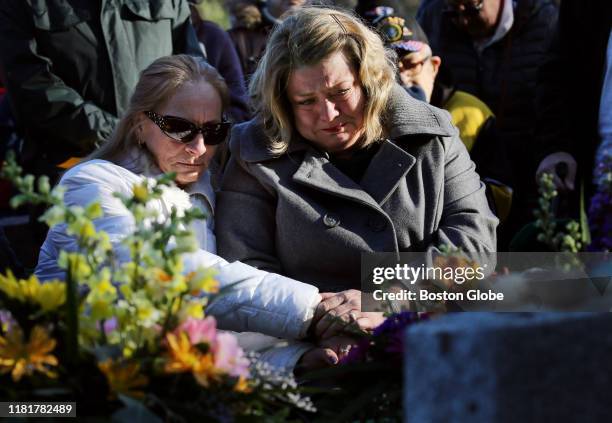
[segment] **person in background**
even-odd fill
[[[513,190],[504,181],[508,176],[506,165],[506,158],[497,142],[495,117],[489,107],[473,95],[456,89],[450,71],[439,56],[433,54],[426,35],[416,20],[395,15],[387,16],[382,15],[372,21],[373,26],[382,37],[388,47],[397,53],[398,76],[403,87],[414,97],[450,112],[452,123],[459,128],[459,136],[470,153],[470,157],[477,165],[476,170],[486,185],[490,206],[502,222],[507,218],[510,208]]]
[[[525,224],[533,220],[532,210],[536,207],[536,186],[533,176],[535,169],[533,154],[535,122],[535,93],[538,69],[545,59],[556,25],[558,9],[553,0],[432,0],[420,7],[417,18],[428,37],[432,50],[442,57],[452,72],[457,88],[476,96],[486,104],[496,116],[499,144],[503,146],[512,174],[510,184],[514,189],[511,213],[500,241],[501,248],[507,248],[511,237]]]
[[[247,82],[255,71],[265,49],[269,34],[274,24],[280,22],[280,17],[285,13],[306,4],[308,0],[270,0],[266,1],[256,0],[235,0],[230,3],[230,14],[232,22],[232,28],[228,31],[233,41],[240,58],[241,65]]]
[[[217,69],[228,85],[230,92],[230,104],[229,115],[232,121],[237,123],[248,120],[250,116],[246,92],[244,76],[239,58],[233,43],[228,33],[212,21],[205,19],[205,5],[204,0],[190,0],[191,19],[198,39],[203,49],[208,62]]]
[[[67,171],[59,182],[65,189],[64,203],[68,206],[86,206],[96,199],[101,205],[103,216],[95,221],[96,229],[106,231],[120,262],[129,259],[128,249],[121,241],[134,230],[134,218],[113,192],[131,197],[134,185],[165,172],[175,172],[176,187],[165,190],[161,198],[149,205],[166,217],[174,208],[179,213],[190,208],[198,208],[209,216],[214,216],[215,195],[210,183],[209,164],[218,146],[225,141],[230,125],[224,117],[229,104],[228,88],[216,70],[203,60],[186,55],[159,58],[143,71],[127,109],[111,139],[82,162]],[[325,316],[345,313],[355,317],[353,323],[364,329],[370,329],[383,318],[376,313],[360,313],[360,297],[348,292],[337,294],[319,294],[317,288],[279,275],[270,274],[238,262],[229,262],[216,255],[215,221],[211,219],[194,221],[192,227],[199,249],[184,256],[185,273],[206,265],[217,270],[216,278],[221,286],[235,285],[231,291],[207,307],[207,312],[216,317],[220,327],[228,330],[258,332],[291,340],[301,339],[320,326],[330,337],[320,349],[303,342],[292,342],[287,346],[274,348],[263,355],[270,363],[282,367],[293,367],[299,362],[300,366],[315,367],[336,362],[344,341],[332,339],[331,335],[345,326],[335,318],[332,326]],[[75,251],[77,239],[66,233],[66,225],[58,225],[51,229],[41,249],[36,275],[42,280],[63,279],[64,271],[57,262],[61,251]]]
[[[109,1],[75,2],[5,0],[0,8],[0,62],[5,72],[5,81],[16,121],[25,139],[20,158],[27,172],[57,177],[62,168],[69,167],[104,143],[110,136],[127,107],[129,99],[141,71],[159,57],[175,53],[202,55],[190,19],[190,10],[185,0],[136,2],[127,0]]]
[[[230,141],[231,157],[223,177],[216,208],[219,253],[231,260],[239,260],[264,270],[280,273],[312,284],[325,291],[334,292],[360,288],[361,254],[371,252],[435,251],[442,245],[460,248],[467,252],[495,252],[497,219],[489,210],[484,187],[447,113],[410,97],[395,81],[394,59],[378,36],[350,13],[318,7],[302,7],[289,15],[274,29],[263,57],[250,86],[256,112],[255,119],[234,127]]]
[[[7,93],[18,132],[20,144],[14,147],[19,161],[26,172],[36,175],[48,175],[55,183],[62,172],[99,147],[109,138],[127,107],[129,99],[141,71],[159,57],[175,53],[184,53],[203,56],[190,20],[190,12],[186,0],[173,1],[153,0],[145,2],[123,0],[79,1],[73,0],[59,1],[5,0],[0,7],[0,64],[4,71]],[[30,221],[17,242],[30,244],[36,248],[26,248],[20,259],[29,268],[36,264],[36,253],[48,229],[37,220],[44,210],[31,205],[29,212]]]
[[[592,173],[598,157],[603,157],[604,152],[612,149],[612,2],[563,0],[560,7],[559,21],[549,56],[540,69],[537,94],[538,102],[538,125],[536,135],[537,142],[536,155],[538,166],[536,177],[545,172],[555,175],[554,181],[558,190],[572,198],[571,215],[576,216],[579,208],[580,186],[584,184],[586,201],[593,193]],[[560,176],[556,173],[560,166],[565,166],[565,175]],[[575,61],[580,56],[580,65]]]

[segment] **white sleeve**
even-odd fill
[[[222,287],[232,285],[232,290],[209,305],[207,312],[217,318],[220,328],[229,330],[258,332],[282,338],[295,339],[304,337],[314,314],[314,310],[320,299],[317,288],[279,275],[264,272],[239,262],[230,263],[212,253],[201,249],[184,256],[186,272],[202,266],[215,268],[218,272],[217,279]],[[120,200],[113,196],[113,192],[129,193],[133,184],[141,179],[137,176],[111,163],[94,161],[73,168],[59,182],[66,187],[65,204],[85,206],[96,200],[100,202],[104,215],[94,222],[97,229],[107,232],[120,261],[129,260],[129,254],[120,241],[134,230],[134,220]],[[41,251],[35,274],[41,279],[63,278],[63,271],[56,265],[60,250],[74,251],[77,247],[75,238],[65,233],[65,225],[59,225],[50,230]]]
[[[216,317],[221,328],[236,331],[259,332],[278,337],[290,339],[299,339],[304,337],[313,317],[315,307],[321,300],[316,287],[276,274],[265,272],[239,262],[229,263],[220,257],[203,250],[199,250],[185,256],[185,268],[190,271],[200,266],[214,267],[218,272],[216,278],[222,287],[232,285],[232,290],[209,305],[208,312]]]
[[[260,354],[260,360],[264,361],[276,368],[292,371],[303,354],[315,346],[308,343],[296,341],[289,341],[269,336],[264,335],[260,333],[242,332],[243,333],[230,332],[236,337],[241,348],[246,351],[253,351]]]

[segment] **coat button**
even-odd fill
[[[386,227],[387,223],[386,222],[383,218],[377,216],[373,216],[368,219],[367,224],[374,232],[379,232],[383,231]]]
[[[326,213],[323,218],[323,221],[324,225],[330,228],[336,227],[340,224],[340,220],[339,217],[332,213]]]

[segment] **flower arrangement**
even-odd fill
[[[553,182],[553,175],[549,173],[543,173],[538,182],[538,191],[540,195],[539,202],[539,208],[533,212],[536,218],[535,226],[541,230],[536,239],[545,245],[552,251],[563,251],[575,253],[581,251],[585,244],[585,240],[581,230],[580,224],[574,220],[567,221],[564,228],[559,228],[560,222],[557,222],[553,208],[553,200],[559,195]]]
[[[167,190],[175,190],[172,175],[148,179],[133,187],[132,196],[117,196],[134,217],[134,230],[122,243],[121,248],[112,247],[108,234],[96,231],[93,221],[102,215],[101,206],[95,202],[84,208],[64,205],[62,186],[51,189],[47,178],[21,177],[21,169],[11,158],[3,165],[2,175],[13,181],[21,193],[10,201],[15,208],[26,202],[51,206],[41,218],[50,226],[61,225],[67,234],[77,239],[78,251],[62,251],[58,263],[65,272],[66,279],[41,282],[34,276],[18,280],[10,271],[0,277],[0,396],[7,400],[76,401],[79,415],[111,416],[118,421],[132,420],[135,412],[145,421],[230,421],[242,417],[282,421],[295,410],[313,411],[312,403],[301,395],[292,375],[262,367],[254,355],[246,356],[234,336],[218,330],[214,317],[206,315],[206,305],[227,290],[220,289],[213,272],[205,267],[186,273],[181,255],[196,250],[193,234],[186,229],[191,221],[204,217],[198,210],[187,207],[174,208],[168,217],[162,217],[151,204]]]

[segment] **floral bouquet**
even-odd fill
[[[186,229],[191,221],[203,217],[198,210],[173,211],[163,219],[150,204],[169,189],[175,189],[172,175],[146,180],[134,186],[132,196],[119,198],[134,217],[135,232],[124,240],[120,248],[112,248],[108,234],[96,231],[93,220],[103,215],[100,205],[95,202],[84,208],[64,205],[61,185],[52,190],[45,176],[36,181],[31,175],[22,177],[20,167],[10,158],[2,169],[3,175],[13,181],[22,193],[10,200],[14,208],[26,202],[51,206],[41,218],[50,226],[61,225],[67,234],[77,239],[78,251],[62,251],[58,263],[65,272],[65,279],[41,283],[35,276],[17,280],[10,271],[0,277],[0,397],[10,401],[76,401],[79,416],[101,416],[118,420],[165,421],[231,421],[241,418],[283,421],[292,413],[314,410],[309,400],[301,397],[293,376],[267,367],[254,356],[246,356],[233,335],[218,331],[214,317],[206,316],[206,305],[217,296],[224,294],[210,269],[201,268],[186,273],[181,256],[196,249],[193,234]]]

